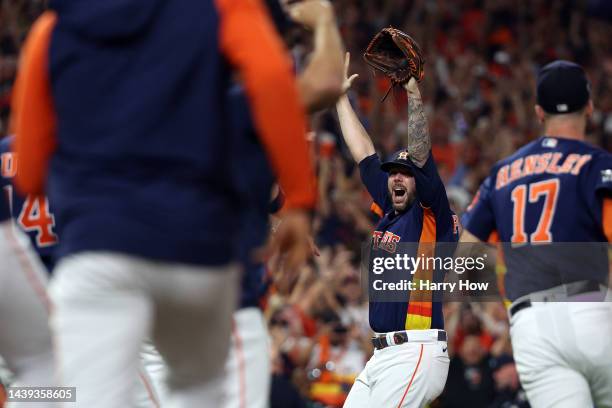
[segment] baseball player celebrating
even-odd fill
[[[344,139],[354,159],[359,165],[362,180],[378,207],[383,210],[384,215],[373,234],[372,247],[396,248],[398,243],[414,242],[430,247],[436,242],[455,242],[458,237],[456,218],[451,211],[444,187],[431,154],[431,143],[420,94],[416,81],[413,76],[405,86],[408,96],[409,129],[406,148],[396,153],[390,161],[381,164],[372,142],[352,108],[347,97],[343,96],[337,104],[337,110]],[[369,325],[377,334],[373,341],[375,348],[374,354],[356,380],[345,403],[345,407],[421,407],[438,396],[444,388],[449,364],[441,303],[432,301],[431,293],[412,293],[408,302],[369,302]],[[429,274],[431,279],[431,271],[418,270],[413,279],[422,279]],[[349,57],[347,53],[346,66],[348,71]],[[349,84],[356,76],[347,80]]]
[[[231,74],[228,63],[237,68],[243,78],[259,134],[286,195],[286,208],[277,243],[287,248],[292,260],[301,263],[309,253],[309,218],[307,213],[314,205],[316,190],[304,135],[306,123],[288,61],[278,39],[258,2],[245,1],[160,1],[111,0],[96,4],[59,0],[52,3],[56,14],[48,11],[35,23],[24,47],[15,93],[16,152],[20,162],[15,184],[23,193],[40,194],[46,190],[53,205],[61,239],[57,253],[59,257],[50,292],[54,307],[51,323],[56,337],[62,384],[77,387],[77,407],[129,407],[139,364],[139,351],[144,337],[151,336],[169,368],[167,383],[169,391],[168,407],[218,407],[221,403],[224,361],[228,350],[231,314],[236,301],[236,268],[231,265],[236,226],[231,213],[236,206],[232,187],[217,177],[231,164],[228,140],[223,137],[228,118],[223,108]],[[243,29],[246,23],[252,28],[247,34]],[[279,112],[284,119],[281,126],[277,120]]]
[[[578,244],[612,241],[612,155],[584,142],[587,121],[593,111],[589,83],[580,65],[565,61],[555,61],[543,67],[538,74],[536,116],[543,125],[544,135],[523,147],[494,166],[489,176],[483,183],[466,217],[461,242],[486,241],[495,230],[504,244],[504,257],[507,267],[505,278],[506,295],[512,303],[509,309],[513,350],[521,382],[533,407],[612,407],[612,302],[578,302],[578,300],[602,300],[608,278],[607,246]]]

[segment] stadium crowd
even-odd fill
[[[391,154],[403,146],[407,124],[405,92],[394,91],[382,102],[390,85],[385,78],[375,76],[359,56],[377,31],[390,24],[412,34],[426,52],[426,76],[421,88],[426,103],[434,154],[455,213],[461,215],[494,162],[540,134],[533,110],[535,73],[542,64],[560,58],[576,61],[584,66],[591,81],[596,110],[588,133],[592,143],[612,151],[612,48],[608,47],[612,32],[611,22],[590,13],[585,2],[550,0],[336,0],[334,4],[345,46],[353,55],[350,72],[360,74],[349,94],[383,157]],[[320,200],[315,219],[316,242],[320,255],[294,275],[271,274],[274,288],[264,304],[270,330],[273,374],[272,407],[339,407],[372,352],[367,316],[367,297],[360,284],[360,259],[362,244],[367,241],[377,219],[370,211],[371,202],[340,136],[334,111],[316,115],[311,126],[313,155],[317,163]],[[520,387],[511,352],[506,311],[501,302],[473,304],[455,302],[444,305],[451,363],[446,390],[433,407],[528,407]],[[30,24],[44,7],[44,0],[4,0],[0,9],[0,138],[8,133],[8,108],[20,45]],[[287,34],[296,62],[305,54],[310,44],[304,43],[301,29],[294,28]]]

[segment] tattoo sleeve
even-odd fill
[[[407,150],[411,159],[417,166],[422,167],[424,166],[428,158],[431,147],[431,142],[426,115],[425,115],[420,94],[409,94],[408,101],[408,139]]]

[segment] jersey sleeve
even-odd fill
[[[583,189],[583,195],[586,199],[588,207],[591,211],[597,223],[603,225],[605,221],[603,218],[604,200],[608,199],[612,199],[612,155],[604,152],[594,156],[591,165],[585,175],[585,178],[581,185]]]
[[[592,169],[589,173],[589,186],[593,186],[593,189],[597,198],[608,197],[612,197],[612,154],[604,153],[599,156],[594,164]]]
[[[604,233],[609,243],[612,243],[612,197],[607,197],[603,199],[602,221]]]
[[[32,27],[23,47],[20,59],[20,66],[18,71],[11,102],[12,115],[11,120],[15,137],[13,150],[19,158],[20,168],[15,178],[15,184],[21,193],[43,194],[50,159],[56,147],[56,121],[51,92],[51,87],[49,79],[48,55],[53,30],[57,20],[55,13],[48,11],[41,15]]]
[[[492,179],[490,175],[481,185],[472,203],[463,215],[462,222],[463,228],[468,231],[482,241],[487,242],[489,237],[494,230],[496,230],[495,219],[492,207],[491,199],[492,189]]]
[[[359,164],[360,175],[363,183],[377,206],[382,210],[383,214],[391,210],[391,203],[388,192],[388,175],[381,170],[381,161],[376,153],[363,159]]]
[[[261,0],[215,0],[220,17],[220,46],[223,54],[241,76],[250,105],[254,123],[263,146],[275,171],[278,180],[286,195],[286,208],[314,208],[317,196],[316,179],[306,140],[306,121],[305,110],[301,103],[289,56],[273,26]]]

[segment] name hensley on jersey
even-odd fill
[[[530,155],[523,158],[521,157],[515,160],[510,164],[502,166],[498,171],[496,177],[495,189],[498,190],[524,177],[546,173],[554,175],[569,174],[577,176],[584,165],[590,161],[592,157],[590,154],[580,154],[572,153],[563,158],[564,154],[559,152],[549,152],[547,153]]]

